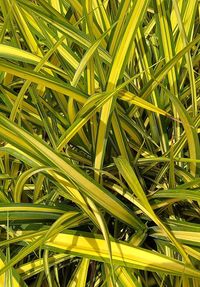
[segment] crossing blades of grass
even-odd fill
[[[200,156],[199,135],[200,117],[198,109],[199,101],[199,10],[198,1],[156,0],[117,0],[113,1],[93,0],[82,1],[78,0],[0,0],[0,216],[0,244],[2,255],[0,286],[10,286],[53,287],[94,286],[125,287],[129,286],[144,287],[156,286],[197,287],[199,283],[199,239],[198,234],[200,213],[199,206],[199,176]]]

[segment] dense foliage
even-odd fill
[[[63,287],[104,287],[154,287],[158,286],[175,287],[198,287],[200,280],[200,234],[199,230],[200,216],[200,146],[199,142],[200,120],[199,106],[200,100],[199,32],[200,4],[198,0],[45,0],[0,0],[0,215],[0,286]]]

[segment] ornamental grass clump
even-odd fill
[[[113,287],[198,287],[200,280],[200,147],[199,138],[200,124],[199,101],[200,74],[199,63],[200,53],[199,4],[197,0],[184,1],[172,0],[83,0],[0,0],[0,202],[0,286],[13,287],[98,287],[102,286]]]

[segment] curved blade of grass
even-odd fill
[[[58,207],[49,206],[45,205],[40,205],[25,203],[19,203],[21,204],[15,203],[8,203],[10,204],[1,203],[0,206],[0,212],[4,212],[2,213],[9,212],[19,211],[21,212],[23,211],[38,212],[42,214],[43,213],[49,213],[56,214],[60,215],[64,213],[69,207],[61,208],[61,205],[58,209]]]
[[[44,167],[35,167],[37,168],[32,168],[24,172],[18,177],[13,194],[13,198],[16,203],[20,203],[21,201],[21,195],[23,191],[23,188],[27,180],[32,176],[38,173],[47,171],[51,170],[55,170],[54,168]]]
[[[10,223],[11,225],[16,224],[16,222],[20,223],[27,222],[39,222],[54,221],[58,219],[60,215],[64,214],[67,210],[62,207],[54,207],[41,205],[31,204],[17,204],[9,203],[11,204],[4,203],[0,203],[0,214],[1,216],[0,221],[2,224],[6,222],[8,213],[9,215]],[[71,212],[80,213],[76,210],[73,210],[75,211],[69,209],[69,212],[73,211]]]
[[[3,44],[0,44],[0,56],[1,58],[10,59],[8,60],[12,59],[17,61],[21,61],[25,63],[36,64],[37,64],[41,61],[41,57],[35,55],[27,51],[14,47]],[[57,70],[62,73],[64,73],[65,72],[49,62],[46,61],[44,65],[47,68],[53,69],[53,70],[57,71]]]
[[[35,72],[31,72],[30,70],[24,68],[18,67],[17,66],[10,63],[0,62],[0,70],[17,76],[35,83],[38,84],[44,85],[44,86],[63,94],[73,98],[79,102],[84,104],[87,98],[86,95],[85,95],[77,89],[75,89],[69,85],[65,84],[65,83],[58,80],[54,77],[48,75],[48,77],[41,74]]]
[[[157,272],[164,272],[168,274],[180,275],[184,274],[191,277],[195,277],[200,278],[200,273],[199,271],[185,265],[181,262],[160,254],[137,247],[134,247],[127,244],[111,241],[111,244],[113,256],[113,262],[117,265],[145,270],[154,270]],[[85,234],[83,236],[81,233],[77,234],[73,232],[69,233],[61,234],[61,233],[44,245],[50,249],[64,251],[68,253],[82,257],[91,258],[108,263],[109,259],[109,256],[106,242],[98,236],[98,237]]]

